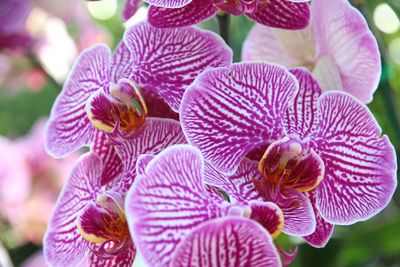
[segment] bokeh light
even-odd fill
[[[373,19],[376,26],[379,30],[383,32],[388,34],[392,34],[398,31],[400,27],[400,23],[399,19],[393,9],[386,3],[382,3],[377,6],[374,11],[373,15]]]
[[[113,17],[116,13],[118,8],[117,5],[117,1],[115,0],[105,0],[101,1],[91,1],[87,2],[87,6],[90,13],[94,18],[101,20],[107,20]]]

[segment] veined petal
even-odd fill
[[[380,55],[376,39],[370,31],[364,18],[361,13],[346,0],[331,1],[329,0],[317,0],[312,2],[311,6],[314,28],[317,45],[317,56],[321,57],[325,55],[332,57],[340,71],[341,81],[342,79],[343,90],[355,96],[363,102],[367,103],[372,100],[372,96],[377,87],[381,72],[381,66]]]
[[[98,130],[92,146],[91,151],[95,152],[102,160],[104,166],[101,181],[102,186],[110,184],[113,180],[118,178],[122,173],[123,167],[122,162],[115,150],[114,146],[111,141],[106,134]]]
[[[177,248],[170,266],[176,266],[180,267],[187,266],[221,266],[225,267],[232,266],[266,266],[277,267],[281,266],[279,255],[268,232],[258,224],[250,220],[237,217],[228,217],[211,220],[205,223],[201,224],[182,241]]]
[[[181,129],[179,122],[170,119],[148,118],[146,123],[138,134],[131,139],[125,139],[115,143],[115,148],[124,165],[124,173],[120,180],[115,180],[114,185],[119,191],[126,192],[132,184],[136,176],[136,163],[140,154],[150,154],[154,155],[157,154],[166,148],[174,144],[181,144],[186,143],[186,140]]]
[[[131,75],[130,74],[134,68],[134,60],[132,55],[130,51],[123,41],[121,41],[117,46],[112,56],[111,62],[110,73],[110,81],[114,83],[117,83],[120,79],[127,78]],[[109,88],[104,88],[107,89]]]
[[[253,179],[257,177],[262,177],[257,168],[257,162],[249,160],[245,158],[240,164],[236,172],[232,175],[226,175],[216,170],[213,166],[208,163],[205,164],[205,171],[204,176],[206,183],[222,189],[229,195],[229,197],[241,204],[247,205],[251,201],[262,201],[262,198],[254,186]]]
[[[259,23],[268,26],[277,28],[297,30],[305,28],[309,24],[310,18],[310,11],[309,7],[307,3],[296,3],[291,1],[283,0],[270,0],[264,7],[260,8],[254,13],[247,13],[246,16]]]
[[[96,199],[96,195],[100,190],[100,179],[103,167],[100,158],[95,154],[85,154],[79,160],[67,182],[67,183],[59,197],[44,239],[44,253],[47,263],[53,266],[78,266],[87,254],[89,252],[88,243],[80,234],[77,229],[77,218],[79,214],[88,203]]]
[[[285,134],[284,123],[284,116],[288,103],[296,95],[298,88],[297,80],[285,69],[276,65],[264,63],[239,63],[227,68],[217,68],[203,72],[188,89],[185,94],[180,111],[182,126],[189,142],[200,149],[206,159],[220,171],[230,174],[234,173],[244,156],[252,150],[263,144],[271,143]]]
[[[114,256],[106,257],[97,256],[96,253],[90,253],[89,260],[89,266],[92,267],[116,267],[114,266],[123,267],[131,267],[134,261],[136,253],[136,249],[134,245],[130,239],[129,244],[125,245],[128,246]]]
[[[154,155],[146,154],[142,154],[137,158],[136,167],[136,172],[138,176],[140,176],[145,174],[145,170],[150,161],[156,156]]]
[[[53,106],[47,128],[46,145],[47,152],[52,156],[57,158],[65,156],[85,145],[89,145],[93,140],[96,130],[90,122],[86,115],[85,108],[86,102],[92,94],[98,90],[107,86],[109,79],[109,66],[111,58],[111,53],[108,47],[101,45],[97,45],[83,52],[76,61],[70,75],[67,79],[62,91]]]
[[[244,42],[242,50],[242,56],[243,60],[262,60],[280,64],[286,67],[307,66],[314,64],[315,58],[315,42],[313,32],[311,25],[302,30],[290,30],[276,29],[258,24],[256,24],[252,28]]]
[[[204,163],[200,151],[188,145],[176,145],[166,149],[156,156],[148,165],[143,176],[139,177],[128,192],[125,209],[131,233],[137,246],[150,266],[168,266],[171,260],[171,255],[180,241],[197,225],[221,215],[224,211],[210,197],[203,184],[203,169]]]
[[[282,230],[285,234],[296,236],[305,236],[310,234],[314,232],[316,228],[316,223],[314,213],[310,202],[303,192],[302,193],[296,190],[288,189],[278,193],[278,197],[270,200],[276,204],[280,207],[284,215],[284,226]]]
[[[341,224],[346,225],[365,220],[380,212],[389,202],[397,185],[396,174],[397,165],[395,151],[387,136],[381,137],[381,130],[373,116],[365,105],[347,93],[332,90],[321,95],[318,105],[319,117],[319,123],[311,138],[315,144],[315,149],[325,163],[325,175],[323,180],[316,190],[317,194],[317,207],[324,219],[333,224]]]
[[[177,8],[182,7],[192,2],[194,0],[145,0],[148,4],[161,7],[172,8]]]
[[[122,14],[122,18],[124,22],[130,19],[137,11],[142,4],[142,0],[125,0],[125,1]]]
[[[213,33],[199,30],[195,28],[163,29],[152,28],[148,23],[142,23],[129,29],[124,36],[125,43],[130,50],[135,63],[135,67],[132,71],[130,79],[134,81],[140,88],[144,88],[159,94],[171,107],[174,111],[178,111],[183,94],[186,89],[201,72],[209,68],[230,65],[232,61],[232,52],[222,39]],[[156,44],[153,40],[157,40]]]
[[[315,128],[317,123],[317,101],[322,92],[318,84],[312,76],[312,74],[305,69],[297,68],[289,71],[299,80],[299,90],[294,100],[289,103],[285,118],[285,127],[288,134],[297,135],[300,140],[302,140],[308,136]]]
[[[165,8],[154,6],[149,6],[148,19],[149,23],[155,27],[162,28],[174,28],[178,27],[191,26],[203,21],[207,20],[216,15],[219,9],[213,5],[213,1],[209,0],[194,0],[186,6],[179,8]]]
[[[253,201],[250,203],[251,213],[250,219],[254,220],[261,224],[264,228],[268,230],[268,231],[274,239],[280,234],[283,228],[284,224],[284,216],[282,211],[275,203],[271,202],[259,202]]]
[[[315,232],[310,235],[303,237],[307,243],[317,248],[323,248],[328,242],[332,234],[334,229],[334,225],[324,220],[317,209],[316,202],[317,201],[316,196],[315,190],[307,193],[307,195],[309,198],[313,207],[316,219],[316,228]]]

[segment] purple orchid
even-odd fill
[[[231,205],[221,199],[213,198],[206,189],[204,182],[204,162],[200,151],[189,145],[176,145],[165,150],[152,159],[147,156],[142,157],[143,162],[138,162],[138,172],[142,173],[135,182],[128,193],[125,207],[129,228],[133,238],[146,263],[150,266],[281,266],[279,255],[272,241],[269,231],[275,234],[279,233],[283,218],[280,210],[274,203],[252,203],[250,207],[242,207]],[[258,219],[268,226],[268,231],[249,217]],[[259,210],[263,212],[262,217]]]
[[[135,169],[128,164],[135,165],[140,154],[144,153],[152,155],[156,154],[172,144],[184,143],[185,139],[178,122],[170,119],[149,118],[143,130],[133,139],[125,140],[120,143],[115,144],[115,149],[124,162],[129,162],[124,169],[130,174],[123,172],[107,179],[107,183],[104,182],[104,177],[113,173],[107,169],[113,167],[114,158],[105,156],[107,150],[102,150],[100,156],[95,152],[91,152],[81,157],[73,171],[64,189],[59,198],[51,220],[49,224],[44,242],[44,252],[47,263],[51,266],[77,266],[84,262],[91,266],[131,266],[135,256],[136,249],[130,237],[123,204],[125,195],[136,176]],[[102,135],[103,142],[109,140]]]
[[[211,185],[219,186],[229,194],[238,195],[247,201],[260,197],[266,201],[276,201],[278,205],[287,203],[284,198],[293,198],[289,206],[281,206],[284,213],[286,231],[292,223],[290,219],[304,218],[305,203],[311,203],[316,215],[316,232],[305,240],[316,246],[323,246],[329,238],[334,224],[347,225],[370,218],[382,210],[389,202],[396,187],[396,158],[394,149],[387,136],[381,137],[381,129],[368,109],[355,98],[344,92],[333,91],[322,94],[319,86],[308,71],[301,69],[292,70],[292,74],[282,67],[265,63],[241,63],[206,71],[200,75],[186,92],[181,105],[181,120],[185,135],[190,143],[201,150],[206,160],[217,170],[232,178],[226,178],[221,182],[214,178],[209,178]],[[243,160],[248,153],[260,148],[265,151],[258,164],[253,164],[260,173],[251,177],[247,171],[237,177],[243,167],[247,167],[253,163]],[[293,209],[291,216],[284,210],[289,207]],[[305,235],[304,229],[297,229],[304,231],[296,234]]]
[[[309,23],[310,11],[307,3],[300,3],[306,1],[274,0],[205,0],[186,0],[182,1],[170,0],[146,0],[150,5],[148,17],[149,23],[156,27],[166,28],[173,27],[179,27],[197,24],[214,16],[220,11],[229,13],[238,16],[243,14],[252,20],[261,24],[273,27],[287,29],[304,29]]]
[[[349,93],[366,103],[370,102],[379,82],[381,67],[380,55],[377,42],[361,13],[346,0],[313,0],[311,6],[311,22],[309,27],[300,31],[287,31],[269,28],[261,25],[255,25],[244,42],[242,55],[244,60],[263,60],[280,64],[287,67],[305,66],[312,71],[323,90],[339,89]]]
[[[0,49],[7,49],[26,48],[32,43],[32,39],[26,30],[24,25],[27,18],[32,9],[32,5],[29,1],[23,0],[10,0],[6,1],[0,1]]]
[[[118,133],[125,137],[131,137],[137,134],[145,123],[146,117],[163,117],[176,118],[182,96],[186,88],[198,74],[210,67],[227,66],[232,62],[232,52],[225,44],[221,38],[210,32],[204,31],[189,27],[180,29],[157,29],[143,23],[130,28],[126,31],[123,39],[112,56],[108,47],[101,45],[95,46],[83,52],[77,60],[71,73],[53,107],[48,125],[46,146],[48,153],[54,157],[62,157],[83,146],[91,144],[96,140],[100,130],[110,134]]]

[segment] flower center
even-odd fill
[[[287,189],[294,189],[304,193],[315,188],[322,181],[324,174],[324,164],[320,157],[306,144],[293,138],[286,137],[281,140],[275,142],[269,146],[259,163],[259,170],[263,175],[264,181],[255,180],[254,183],[256,187],[259,191],[263,191],[266,186],[265,183],[269,184],[276,188],[276,190]]]
[[[147,108],[143,98],[138,89],[133,83],[126,79],[121,79],[117,84],[111,84],[108,94],[103,90],[96,91],[89,100],[86,106],[86,112],[88,117],[94,126],[99,129],[107,132],[111,132],[115,130],[121,131],[124,135],[128,135],[136,131],[144,124],[147,113]]]
[[[114,192],[110,191],[98,195],[96,202],[89,202],[77,218],[77,229],[83,238],[93,243],[92,246],[97,246],[97,244],[104,249],[105,247],[112,248],[126,243],[129,238],[129,230],[124,212],[121,206],[123,202],[121,195]]]

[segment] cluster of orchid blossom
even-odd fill
[[[306,242],[315,247],[324,247],[332,235],[334,225],[347,225],[366,220],[378,213],[389,203],[397,184],[395,151],[387,136],[381,136],[381,129],[364,103],[370,101],[380,76],[380,62],[377,44],[362,15],[345,0],[313,0],[310,10],[308,3],[284,0],[261,1],[177,0],[148,0],[150,9],[148,21],[127,29],[114,54],[105,45],[97,45],[81,53],[53,107],[47,130],[46,148],[49,154],[59,159],[85,146],[91,149],[78,160],[59,198],[44,240],[44,252],[49,266],[131,266],[138,253],[149,266],[286,266],[294,260],[297,252],[288,253],[274,243],[274,239],[282,232],[290,236],[303,237]],[[213,33],[189,26],[213,16],[220,11],[237,15],[244,14],[251,19],[266,26],[255,25],[243,48],[244,63],[232,63],[232,51],[221,38]],[[128,1],[124,14],[132,14],[142,1]]]

